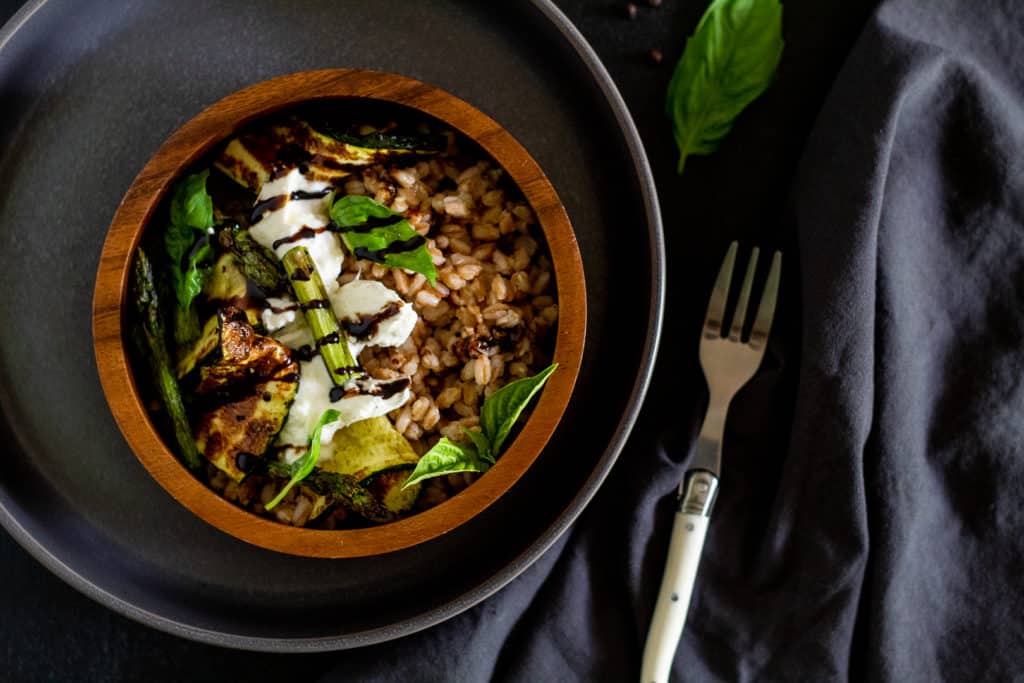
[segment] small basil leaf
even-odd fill
[[[181,288],[189,303],[201,293],[205,280],[211,269],[214,256],[214,249],[209,241],[205,241],[190,255],[187,268],[182,275]]]
[[[266,511],[274,508],[296,484],[300,482],[312,473],[319,459],[321,447],[321,434],[324,426],[339,419],[340,413],[333,409],[328,409],[321,416],[315,426],[306,452],[302,457],[293,467],[293,473],[289,481],[272,501],[265,506]]]
[[[420,458],[415,469],[403,485],[403,489],[418,483],[426,479],[449,474],[464,472],[486,472],[490,467],[490,463],[479,457],[472,445],[458,443],[442,437],[438,443]]]
[[[463,432],[473,443],[477,450],[479,457],[492,464],[496,463],[494,455],[491,451],[491,445],[486,435],[479,431],[473,431],[463,428]]]
[[[490,443],[491,452],[497,456],[506,437],[531,399],[541,388],[557,367],[558,363],[554,363],[535,376],[515,381],[498,390],[484,401],[481,410],[480,420],[482,429]]]
[[[415,231],[406,219],[368,197],[357,195],[348,195],[337,200],[331,206],[330,215],[348,249],[357,257],[393,267],[419,272],[426,276],[432,285],[436,283],[437,274],[432,257],[426,247],[426,239]]]
[[[736,117],[772,83],[782,52],[782,7],[778,0],[713,0],[690,38],[676,67],[667,90],[666,112],[672,121],[679,154],[678,172],[682,173],[687,156],[691,154],[706,155],[716,150],[731,128]]]

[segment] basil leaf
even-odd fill
[[[187,268],[181,276],[180,290],[187,297],[187,301],[190,305],[192,300],[201,293],[205,279],[210,271],[215,252],[213,247],[208,240],[204,240],[190,255]]]
[[[463,428],[463,433],[467,435],[473,443],[477,450],[479,457],[494,465],[496,459],[494,453],[491,452],[491,445],[489,440],[486,435],[479,431],[473,431]]]
[[[483,432],[490,442],[491,452],[496,455],[500,453],[501,446],[521,414],[532,398],[543,386],[558,364],[554,363],[535,376],[514,381],[503,387],[486,399],[481,408],[480,421]]]
[[[403,485],[403,489],[416,484],[426,479],[449,474],[464,472],[486,472],[490,467],[490,463],[479,457],[473,446],[452,441],[443,436],[437,444],[421,457],[414,470]]]
[[[332,221],[337,227],[346,246],[356,257],[398,268],[419,272],[426,276],[431,285],[435,284],[437,275],[432,257],[426,247],[426,239],[414,230],[406,219],[368,197],[357,195],[347,195],[334,202],[330,210]]]
[[[178,305],[174,334],[176,342],[183,344],[198,335],[199,326],[197,314],[192,308],[192,302],[200,293],[211,270],[214,250],[205,231],[214,224],[212,199],[206,190],[206,182],[210,170],[206,170],[189,176],[177,184],[171,199],[169,224],[164,235],[165,250],[168,257],[171,282]]]
[[[716,150],[731,128],[736,117],[772,83],[783,50],[782,27],[782,7],[778,0],[713,0],[687,43],[668,86],[666,110],[673,123],[674,133],[680,154],[677,172],[682,173],[687,156],[691,154],[706,155]]]
[[[274,499],[269,502],[264,508],[269,511],[274,508],[296,484],[300,482],[312,473],[319,459],[321,444],[321,434],[324,426],[339,419],[340,413],[334,409],[328,409],[321,416],[315,426],[306,452],[302,457],[293,467],[293,473],[290,480]]]
[[[212,199],[206,190],[206,182],[210,171],[206,169],[199,173],[188,176],[176,186],[170,208],[170,218],[173,225],[192,228],[196,230],[204,230],[213,225],[213,208]]]
[[[345,228],[353,227],[367,222],[368,218],[389,218],[396,215],[387,207],[366,196],[358,195],[346,195],[334,201],[330,210],[331,219],[340,227]]]

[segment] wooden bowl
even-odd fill
[[[582,262],[569,219],[550,182],[526,150],[494,120],[462,100],[419,81],[395,75],[362,70],[330,69],[284,76],[250,86],[215,103],[177,130],[156,152],[130,186],[113,219],[101,255],[94,295],[93,330],[95,353],[102,386],[113,415],[132,450],[149,472],[177,501],[210,524],[235,537],[264,548],[301,556],[331,558],[360,557],[393,552],[437,537],[470,520],[510,489],[539,455],[555,429],[569,401],[580,366],[586,331],[586,298]],[[477,143],[501,165],[525,196],[536,215],[553,259],[559,308],[554,358],[559,363],[521,432],[487,473],[461,492],[436,507],[389,524],[353,530],[319,530],[286,526],[249,512],[230,503],[189,472],[159,436],[142,401],[129,364],[126,337],[126,300],[131,260],[148,223],[176,178],[213,148],[254,120],[301,103],[340,99],[394,102],[436,118]]]

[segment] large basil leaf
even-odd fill
[[[413,229],[406,219],[368,197],[357,195],[347,195],[333,202],[330,211],[331,218],[347,247],[356,257],[395,267],[422,273],[432,285],[436,282],[436,270],[431,256],[426,247],[426,239]]]
[[[496,454],[492,452],[490,441],[486,435],[479,431],[474,431],[463,428],[463,432],[473,443],[480,458],[492,464],[496,462]]]
[[[212,199],[206,190],[206,182],[210,171],[206,169],[198,173],[189,176],[179,183],[175,190],[170,207],[170,217],[172,225],[192,228],[196,230],[204,230],[213,225],[213,208]]]
[[[165,249],[168,257],[171,282],[178,305],[175,320],[175,339],[181,345],[198,335],[198,318],[192,306],[194,299],[201,293],[203,286],[211,271],[214,252],[207,233],[214,220],[212,199],[206,190],[206,182],[210,170],[206,170],[189,176],[177,184],[172,196],[169,212],[169,223],[164,235]]]
[[[500,453],[501,446],[522,412],[527,406],[532,398],[542,387],[557,367],[558,363],[554,363],[536,375],[512,382],[497,391],[485,400],[481,409],[480,421],[483,432],[489,440],[492,453],[496,455]]]
[[[682,173],[687,156],[691,154],[705,155],[714,152],[730,130],[736,117],[772,83],[783,50],[782,27],[782,7],[778,0],[713,0],[687,43],[669,84],[666,103],[667,114],[671,118],[679,151],[678,173]]]

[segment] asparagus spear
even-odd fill
[[[321,278],[306,248],[299,246],[288,251],[282,260],[295,294],[304,312],[307,323],[311,329],[317,347],[333,381],[339,387],[360,372],[359,368],[348,347],[345,337],[341,334],[339,326],[323,285]]]
[[[266,293],[278,292],[286,287],[285,275],[274,255],[252,238],[248,231],[235,225],[221,230],[218,235],[220,246],[234,254],[239,267],[246,276]]]
[[[301,486],[308,488],[317,494],[326,496],[331,503],[337,502],[368,520],[379,523],[394,521],[395,515],[385,508],[370,491],[350,475],[329,472],[319,469],[315,469],[301,482]],[[293,474],[292,466],[280,461],[268,459],[266,461],[267,471],[271,476],[290,480]]]
[[[139,318],[137,334],[133,335],[142,356],[147,359],[156,385],[171,418],[176,439],[186,464],[194,469],[202,465],[186,413],[177,381],[173,372],[166,344],[166,339],[152,266],[143,248],[138,248],[133,273],[134,302]]]

